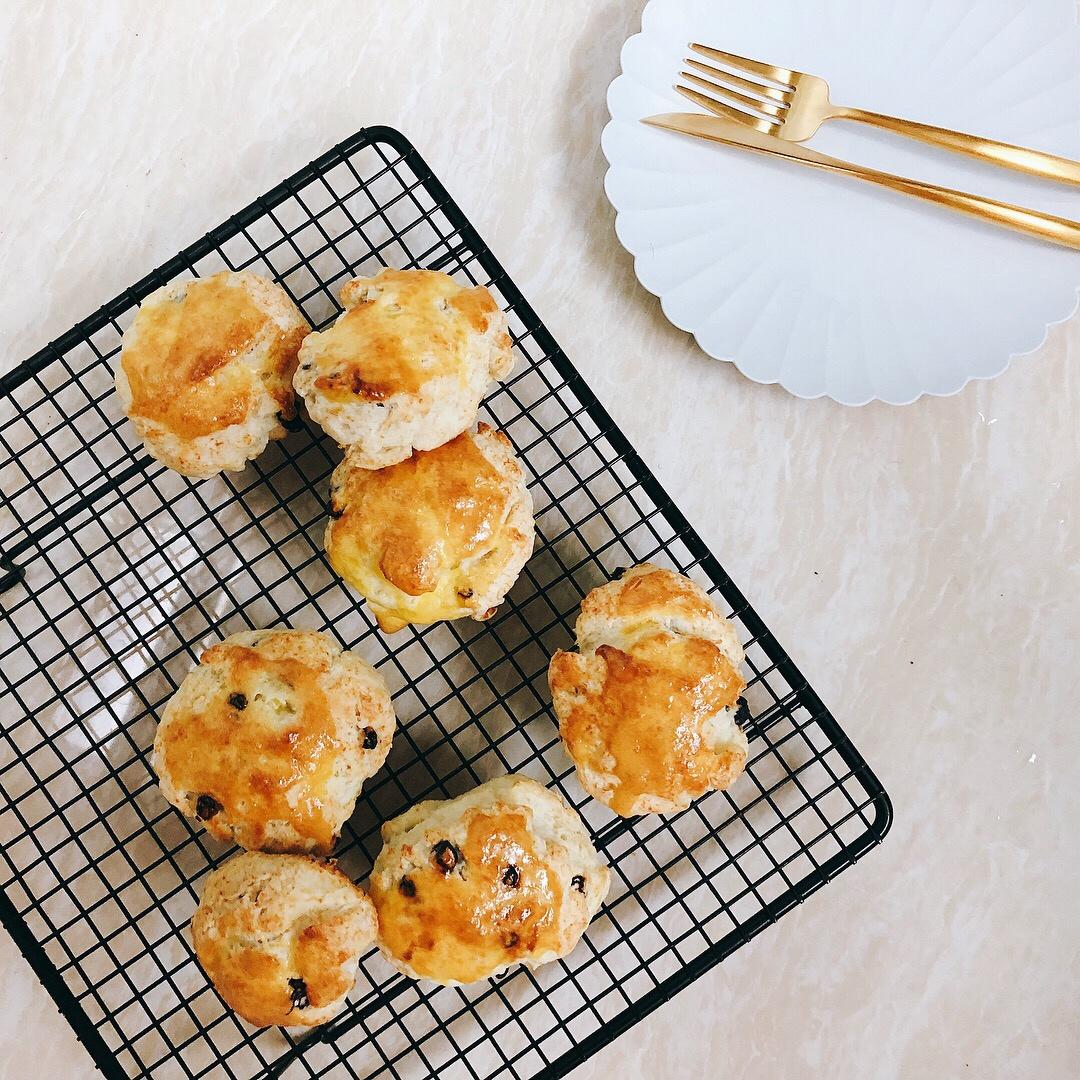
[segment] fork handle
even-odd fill
[[[869,124],[923,142],[1019,171],[1067,184],[1080,185],[1080,162],[1049,154],[981,137],[861,109],[837,106],[831,116]]]

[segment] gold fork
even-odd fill
[[[819,77],[753,60],[693,42],[688,48],[721,64],[731,71],[688,57],[683,63],[701,74],[683,71],[680,78],[709,91],[709,95],[682,85],[674,86],[677,91],[718,116],[745,124],[758,131],[798,144],[809,140],[826,120],[836,118],[858,121],[1012,169],[1061,182],[1080,185],[1080,162],[1033,150],[883,114],[831,104],[828,83]]]

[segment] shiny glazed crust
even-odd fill
[[[307,336],[302,346],[293,386],[305,401],[309,414],[339,445],[349,447],[355,465],[375,470],[404,460],[415,450],[432,450],[465,431],[475,420],[477,409],[492,380],[504,378],[513,366],[511,343],[505,316],[485,287],[464,288],[447,275],[435,271],[385,269],[373,278],[359,278],[347,283],[340,294],[344,312],[330,329]]]
[[[748,741],[734,719],[745,683],[737,669],[744,656],[734,625],[720,615],[703,589],[682,575],[644,563],[627,571],[620,579],[594,589],[583,602],[576,629],[579,652],[557,652],[549,664],[549,683],[561,734],[585,790],[623,816],[679,811],[711,790],[725,790],[745,768]]]
[[[381,766],[390,749],[396,723],[389,694],[380,676],[359,656],[342,650],[329,636],[312,631],[274,630],[239,633],[208,649],[166,707],[155,739],[153,762],[165,798],[188,816],[195,817],[217,838],[252,850],[330,853],[365,780]]]
[[[191,926],[197,959],[227,1004],[254,1026],[312,1026],[325,1023],[339,1011],[355,981],[357,961],[376,939],[377,919],[371,899],[333,866],[305,856],[255,853],[237,855],[209,876]]]
[[[534,538],[532,502],[523,471],[505,435],[481,423],[475,433],[464,433],[436,450],[415,453],[406,461],[374,472],[357,466],[351,451],[334,472],[331,485],[331,517],[324,536],[327,553],[336,571],[367,600],[383,631],[393,632],[408,624],[424,624],[470,616],[481,620],[491,616],[515,582],[532,551]]]
[[[239,470],[264,450],[269,440],[284,437],[282,422],[296,415],[292,382],[298,350],[310,327],[282,288],[255,273],[223,271],[207,278],[173,283],[148,296],[125,334],[115,373],[118,397],[149,453],[174,470],[195,478]]]
[[[527,778],[511,775],[492,780],[453,800],[422,802],[382,827],[384,846],[373,868],[369,890],[380,916],[380,947],[390,963],[408,975],[450,985],[492,977],[517,962],[533,968],[571,952],[607,894],[611,877],[576,812],[559,796]]]

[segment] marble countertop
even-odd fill
[[[885,845],[576,1071],[576,1080],[616,1076],[664,1080],[825,1075],[842,1078],[1073,1076],[1080,1056],[1080,724],[1080,318],[1053,329],[1044,348],[995,381],[903,408],[846,408],[753,384],[701,353],[637,284],[603,193],[599,136],[622,41],[638,27],[640,0],[468,0],[374,5],[322,2],[147,3],[9,0],[0,9],[0,233],[2,365],[14,364],[294,169],[366,123],[391,123],[410,136],[473,220],[632,442],[818,689],[892,794],[897,818]],[[6,935],[0,934],[6,1005],[0,1018],[0,1077],[90,1077],[92,1064]]]

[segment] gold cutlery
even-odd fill
[[[741,121],[732,121],[698,113],[672,113],[645,118],[644,123],[661,128],[806,164],[812,167],[848,176],[903,194],[919,198],[1010,229],[1080,251],[1080,222],[860,166],[829,156],[744,125]]]
[[[683,63],[701,74],[683,71],[680,78],[711,92],[706,94],[679,84],[675,90],[722,118],[746,124],[758,131],[799,144],[811,138],[825,121],[834,118],[861,122],[1015,170],[1066,183],[1080,185],[1080,162],[972,135],[877,113],[831,104],[828,83],[819,77],[745,58],[693,42],[688,48],[735,71],[729,71],[688,57]]]

